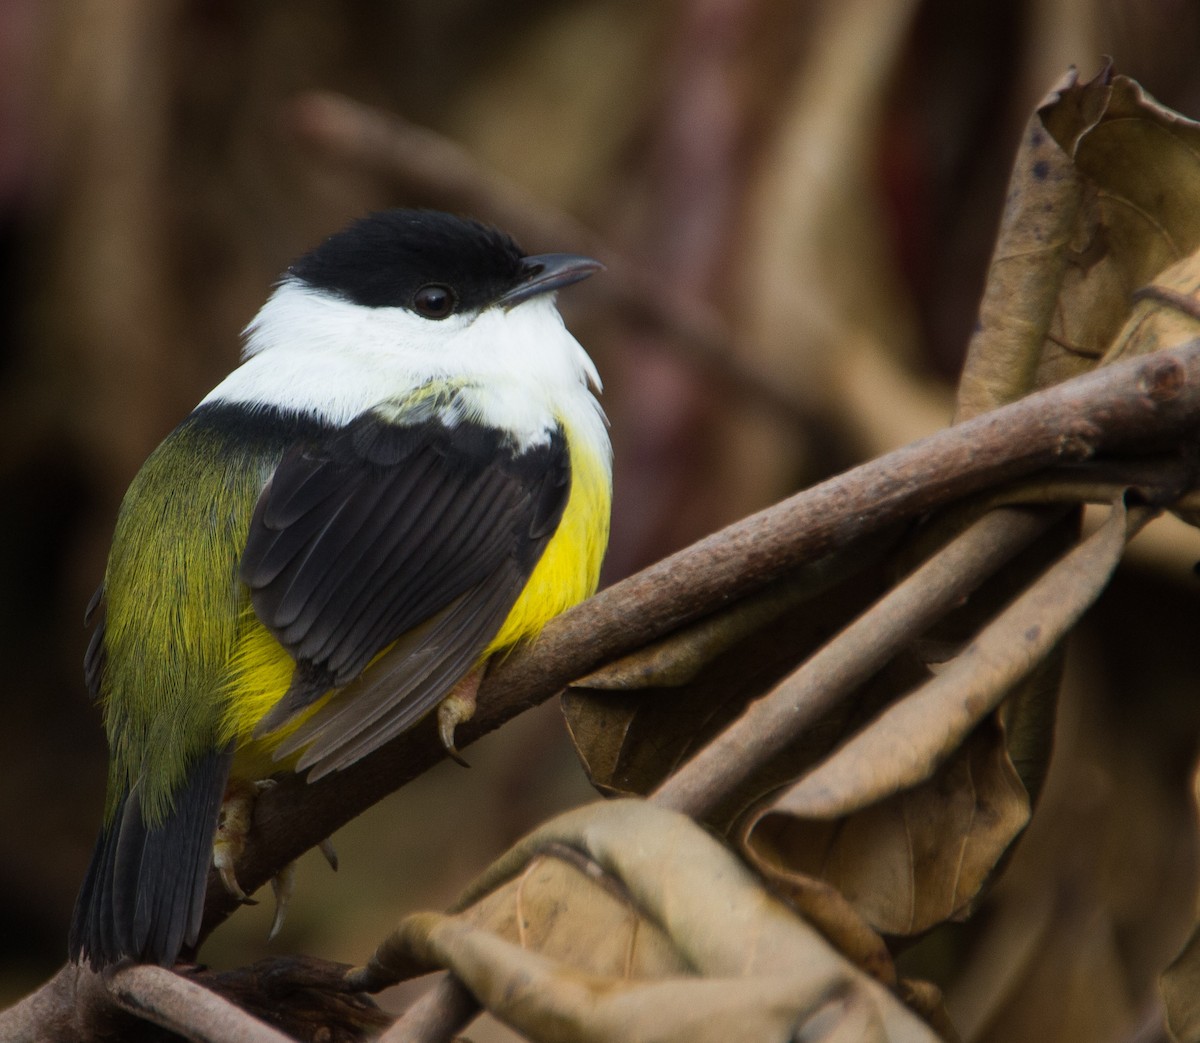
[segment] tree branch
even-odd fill
[[[379,1038],[379,1043],[450,1043],[479,1012],[480,1007],[472,993],[453,974],[445,973],[436,984],[415,1001],[395,1023]]]

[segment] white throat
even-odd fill
[[[496,308],[429,321],[403,308],[370,308],[320,291],[297,279],[287,279],[277,288],[245,331],[244,361],[201,402],[276,407],[310,414],[332,425],[341,427],[368,410],[402,411],[418,390],[433,385],[457,389],[463,408],[442,418],[448,425],[465,418],[507,430],[520,448],[541,442],[558,422],[573,428],[607,460],[610,454],[603,415],[591,389],[601,390],[594,363],[564,325],[550,295],[533,298],[508,310]]]

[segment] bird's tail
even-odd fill
[[[194,945],[199,935],[214,834],[232,754],[228,748],[205,754],[191,766],[166,818],[152,828],[143,819],[137,785],[120,799],[113,817],[100,835],[76,902],[68,943],[71,962],[88,964],[98,970],[123,960],[172,966],[184,945]]]

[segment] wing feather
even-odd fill
[[[569,459],[561,430],[554,430],[544,444],[517,453],[499,431],[462,421],[451,428],[435,418],[404,426],[370,414],[329,436],[285,453],[256,505],[240,569],[256,614],[298,663],[291,687],[255,730],[260,735],[275,729],[331,689],[343,690],[279,747],[280,756],[308,747],[301,763],[320,773],[345,765],[381,743],[379,728],[390,737],[428,712],[476,662],[504,622],[562,515],[570,487]],[[391,651],[359,681],[368,663],[389,647]]]
[[[289,740],[288,749],[298,749],[315,737],[298,764],[301,769],[311,767],[310,780],[347,766],[408,728],[431,710],[470,669],[503,621],[522,584],[524,578],[516,571],[505,582],[491,583],[488,590],[468,592],[428,625],[413,633],[414,641],[402,639],[371,671],[339,693],[338,698],[306,724]],[[403,699],[394,698],[397,690],[406,693]]]

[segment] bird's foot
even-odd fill
[[[221,806],[213,846],[212,861],[227,892],[243,904],[255,904],[254,900],[248,897],[238,882],[235,872],[236,863],[244,852],[247,838],[252,827],[254,809],[259,793],[275,784],[269,779],[255,782],[233,779],[228,783]]]
[[[242,904],[254,905],[256,901],[246,895],[236,878],[235,867],[244,850],[252,824],[254,807],[259,795],[276,784],[272,778],[253,782],[234,780],[228,784],[222,805],[213,847],[213,862],[227,891]],[[267,941],[273,940],[282,928],[294,889],[295,861],[285,866],[271,881],[275,902],[275,912]],[[338,858],[330,840],[326,839],[319,844],[319,849],[332,869],[337,870]]]
[[[483,669],[476,669],[461,679],[437,707],[437,716],[440,739],[449,756],[464,767],[469,766],[455,746],[454,735],[457,726],[471,719],[476,709],[476,697],[483,675]]]

